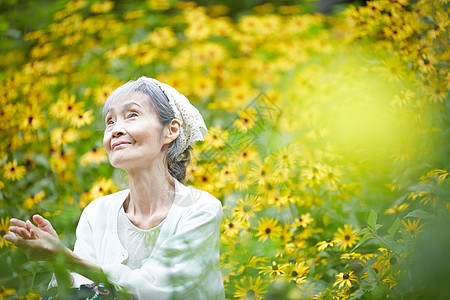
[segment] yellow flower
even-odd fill
[[[298,218],[295,219],[297,227],[301,227],[306,228],[309,224],[313,223],[314,219],[312,218],[310,213],[309,212],[305,214],[303,214]]]
[[[312,187],[314,187],[320,184],[324,177],[326,173],[324,167],[318,164],[313,165],[305,167],[305,168],[301,170],[301,176],[302,178],[305,182],[306,183]]]
[[[17,181],[21,179],[25,174],[27,169],[23,166],[18,166],[16,160],[15,160],[11,162],[7,162],[4,166],[4,176],[5,178],[10,180]]]
[[[67,169],[73,162],[74,161],[75,149],[71,148],[70,148],[65,151],[58,150],[53,152],[50,158],[50,166],[53,172],[60,172],[62,173],[67,170]]]
[[[20,128],[23,130],[28,130],[32,131],[42,127],[42,121],[43,117],[42,114],[37,107],[27,107],[23,113],[22,118],[22,120],[20,124]]]
[[[391,215],[404,210],[408,208],[409,207],[409,203],[402,203],[401,205],[397,205],[392,208],[385,210],[385,214]]]
[[[353,253],[345,253],[341,255],[341,259],[350,259],[348,260],[361,259],[362,257],[363,256],[359,253],[351,252]]]
[[[337,279],[333,286],[339,285],[338,289],[339,288],[340,289],[344,286],[351,288],[352,284],[351,283],[352,281],[357,282],[356,274],[355,276],[353,273],[353,271],[348,272],[350,273],[344,273],[342,272],[336,275]]]
[[[317,245],[319,251],[323,251],[324,250],[328,247],[333,247],[335,241],[331,239],[326,239],[328,240],[322,241],[316,244],[316,247]]]
[[[254,237],[259,237],[258,241],[260,241],[264,242],[268,239],[274,239],[279,237],[282,229],[278,224],[278,220],[273,218],[262,218],[262,219],[258,221],[257,232]]]
[[[244,226],[244,222],[240,220],[230,219],[229,219],[225,217],[222,223],[223,233],[223,235],[225,235],[228,237],[233,238],[237,236],[240,231],[241,230],[245,228],[247,226]]]
[[[170,27],[162,27],[156,29],[148,35],[148,39],[153,43],[153,45],[159,48],[168,48],[172,47],[176,45],[178,41],[173,31]]]
[[[205,98],[210,96],[213,94],[215,86],[214,81],[209,78],[203,76],[201,77],[196,77],[192,82],[192,92],[196,95],[201,98]]]
[[[274,158],[276,162],[276,166],[280,168],[286,167],[288,168],[292,167],[292,166],[296,160],[296,156],[294,155],[295,151],[299,151],[298,150],[294,144],[292,144],[287,147],[283,147],[282,149],[275,153]]]
[[[253,161],[259,157],[259,153],[257,151],[256,147],[252,146],[248,146],[241,149],[241,150],[237,152],[237,160],[246,163]]]
[[[259,300],[263,300],[263,295],[267,293],[267,286],[264,282],[262,278],[258,276],[255,281],[252,276],[250,277],[244,275],[239,281],[235,283],[236,290],[233,296],[239,299],[248,300],[252,299]]]
[[[63,145],[74,142],[78,137],[78,131],[72,128],[65,130],[61,128],[56,128],[52,130],[50,134],[51,140],[52,145],[55,147],[62,145]]]
[[[9,231],[10,222],[9,221],[9,217],[5,217],[7,218],[1,218],[0,223],[0,249],[6,246],[7,247],[11,245],[13,244],[2,237],[7,234]]]
[[[273,191],[275,192],[269,192],[267,196],[267,204],[270,206],[275,206],[279,211],[284,209],[288,204],[289,206],[289,200],[288,196],[284,195],[285,196],[280,196],[278,191]]]
[[[436,70],[434,65],[437,63],[437,59],[434,56],[430,55],[425,55],[423,54],[421,58],[419,58],[418,64],[421,71],[425,73],[430,73]]]
[[[108,158],[105,148],[99,148],[93,147],[91,150],[86,153],[80,158],[80,162],[82,166],[85,166],[91,164],[98,164],[107,160]]]
[[[334,238],[336,240],[336,244],[340,246],[340,250],[344,250],[348,248],[346,247],[351,247],[356,244],[360,237],[356,236],[359,231],[360,230],[354,229],[356,230],[352,230],[352,225],[349,225],[345,224],[343,230],[342,228],[338,228],[338,233],[335,233]]]
[[[263,162],[257,161],[254,166],[250,168],[249,175],[250,179],[257,183],[259,186],[268,184],[269,183],[276,181],[278,179],[275,175],[274,177],[275,166],[274,166],[272,161],[271,161],[270,157],[266,157]]]
[[[110,11],[114,6],[114,2],[112,1],[104,1],[102,2],[96,2],[91,5],[90,10],[92,12],[97,14],[106,13]]]
[[[236,163],[231,165],[230,166],[231,171],[230,178],[230,182],[234,183],[235,188],[241,191],[247,189],[250,184],[250,182],[247,165],[240,163]]]
[[[97,89],[94,93],[94,99],[96,104],[99,105],[103,105],[108,97],[118,86],[117,84],[108,84]]]
[[[171,5],[171,1],[167,0],[148,0],[148,4],[150,9],[155,10],[165,10],[169,9]]]
[[[114,180],[105,178],[102,177],[96,181],[92,187],[89,192],[90,192],[91,198],[94,199],[101,197],[105,195],[113,193],[117,191],[117,189],[114,184]]]
[[[40,202],[45,196],[45,192],[42,191],[38,193],[28,197],[24,200],[23,206],[28,210],[33,210],[36,203]]]
[[[227,130],[223,130],[218,126],[212,126],[208,129],[208,133],[205,138],[205,143],[212,146],[212,148],[217,148],[221,147],[225,145],[228,139],[229,133]]]
[[[11,295],[15,295],[16,293],[16,289],[12,288],[6,288],[6,287],[2,285],[1,288],[0,295],[0,299],[4,299],[4,297]]]
[[[252,128],[257,120],[256,113],[258,112],[253,108],[252,107],[238,113],[239,117],[239,118],[234,121],[234,125],[235,125],[237,129],[243,132],[246,132]]]
[[[233,211],[232,214],[235,219],[248,221],[253,215],[254,217],[255,212],[262,210],[262,206],[260,202],[260,198],[258,196],[250,195],[247,194],[243,199],[239,199],[236,206]]]
[[[272,264],[268,266],[258,267],[261,271],[259,271],[259,274],[274,276],[280,275],[285,273],[287,266],[288,265],[283,264],[281,265],[276,262],[277,261],[272,261]]]
[[[408,232],[412,238],[416,237],[419,233],[424,232],[420,229],[425,225],[423,224],[422,223],[419,227],[420,218],[411,222],[411,219],[408,218],[406,223],[404,220],[401,220],[402,223],[405,227]]]
[[[184,33],[188,39],[198,41],[207,39],[211,33],[211,29],[206,22],[197,22],[189,25],[186,29]]]
[[[85,112],[83,112],[80,110],[77,115],[72,117],[70,120],[71,125],[77,128],[79,128],[85,125],[87,125],[91,124],[94,118],[92,114],[92,110],[89,110]]]
[[[306,279],[305,275],[308,273],[309,269],[305,262],[303,262],[291,263],[293,262],[289,263],[286,269],[286,271],[284,275],[289,281],[293,281],[297,284],[299,284],[306,281]]]
[[[84,103],[76,103],[76,95],[69,95],[66,91],[62,90],[59,95],[59,99],[56,103],[51,106],[50,111],[53,116],[60,119],[64,119],[69,121],[74,118],[78,117],[80,110]]]

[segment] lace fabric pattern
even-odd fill
[[[184,152],[188,146],[192,145],[198,141],[203,141],[207,133],[207,128],[203,118],[197,108],[195,108],[185,96],[180,93],[174,88],[169,85],[162,83],[155,79],[151,78],[161,89],[169,99],[169,102],[174,112],[177,119],[180,120],[181,126],[180,135],[179,137],[180,141],[177,154],[180,154]]]

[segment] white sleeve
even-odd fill
[[[89,261],[95,263],[97,260],[95,253],[93,235],[91,227],[87,220],[86,213],[86,209],[82,212],[76,231],[76,240],[73,252],[81,258]],[[82,284],[92,283],[93,281],[77,273],[70,272],[74,280],[72,287],[78,287]],[[57,282],[54,273],[48,287],[49,288],[57,286]]]
[[[216,296],[208,299],[222,299],[223,285],[219,263],[219,230],[222,217],[222,209],[220,208],[215,213],[204,211],[194,211],[187,219],[181,220],[179,226],[180,230],[166,240],[156,249],[154,254],[140,268],[132,270],[127,266],[120,264],[105,264],[99,265],[112,283],[118,288],[123,289],[139,299],[184,299],[193,295],[205,295],[200,291],[202,285],[207,284],[210,294],[217,290]]]

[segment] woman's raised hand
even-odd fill
[[[14,244],[19,248],[24,251],[29,259],[36,260],[47,260],[51,261],[54,257],[63,247],[56,232],[53,228],[50,222],[39,215],[34,215],[33,220],[39,227],[36,226],[28,220],[25,222],[14,218],[10,220],[13,225],[9,229],[9,233],[3,237]]]
[[[10,222],[14,225],[9,228],[9,231],[14,233],[18,236],[24,239],[34,239],[38,237],[31,235],[32,223],[29,221],[24,222],[24,221],[15,218],[11,218]],[[48,233],[56,238],[59,238],[56,232],[49,221],[37,214],[32,217],[33,221],[37,224],[39,229],[43,231]]]

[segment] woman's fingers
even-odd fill
[[[11,224],[15,225],[16,226],[26,228],[26,223],[23,221],[15,218],[11,218],[10,220]]]
[[[31,236],[28,230],[22,227],[14,226],[10,226],[9,229],[9,231],[22,238],[27,239],[31,238]]]
[[[17,243],[18,239],[18,238],[14,233],[10,233],[9,231],[9,233],[3,236],[5,240],[6,240],[15,244]]]
[[[56,232],[49,221],[38,214],[37,214],[32,217],[32,218],[35,223],[39,226],[39,230],[40,229],[56,237],[57,237],[57,233]]]
[[[30,232],[31,238],[33,239],[37,239],[39,237],[35,231],[36,230],[31,229]]]

